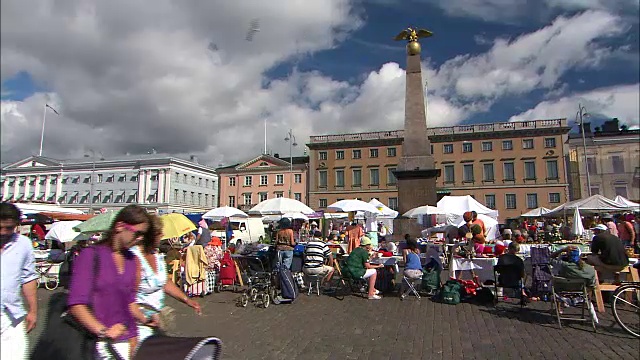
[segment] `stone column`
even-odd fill
[[[20,193],[19,182],[20,184],[20,177],[17,177],[16,175],[14,182],[14,197],[13,195],[14,201]]]
[[[9,188],[9,182],[10,178],[8,177],[4,179],[6,180],[5,181],[3,185],[3,200],[5,200],[8,198]]]
[[[149,202],[147,198],[150,194],[151,186],[151,180],[150,182],[152,171],[148,170],[146,170],[145,173],[145,181],[144,185],[145,189],[145,194],[144,203],[148,203]]]
[[[164,187],[165,179],[165,171],[164,169],[159,171],[158,176],[157,197],[157,202],[160,203],[165,203],[164,199],[165,191]]]
[[[143,170],[139,170],[138,175],[138,193],[137,197],[138,203],[143,203],[144,201],[144,188],[143,183],[144,185],[144,172]]]
[[[59,174],[58,175],[56,185],[56,195],[54,200],[57,202],[62,192],[62,182],[63,174],[61,173]]]
[[[48,174],[45,178],[45,197],[44,199],[46,202],[50,195],[50,188],[51,176],[49,175]]]
[[[38,196],[39,198],[40,193],[40,189],[41,175],[38,175],[37,174],[35,182],[36,181],[35,185],[34,192],[36,198],[36,200]]]
[[[24,193],[24,201],[25,199],[26,201],[30,194],[30,184],[31,178],[30,176],[26,176],[25,178]]]
[[[164,203],[168,203],[170,202],[171,192],[171,183],[172,173],[170,169],[165,171],[165,176],[164,174],[165,179],[164,184]]]

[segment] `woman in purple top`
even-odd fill
[[[135,304],[140,274],[140,264],[136,257],[129,249],[144,237],[149,227],[149,217],[144,209],[136,205],[129,205],[119,212],[102,242],[84,250],[74,262],[73,276],[71,280],[68,302],[69,312],[89,331],[101,339],[110,341],[122,359],[131,359],[133,351],[136,347],[137,325],[133,314],[137,314],[139,310]],[[110,359],[106,341],[98,341],[96,351],[98,359]],[[94,274],[94,258],[97,263],[97,270]]]

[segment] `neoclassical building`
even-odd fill
[[[203,212],[218,206],[218,178],[213,168],[198,163],[194,156],[190,161],[160,154],[127,156],[116,158],[102,158],[88,157],[72,160],[59,160],[45,157],[33,156],[2,168],[0,179],[0,195],[3,201],[26,202],[34,201],[56,203],[64,207],[72,207],[92,213],[103,208],[116,209],[135,203],[160,213],[172,212],[193,213]]]

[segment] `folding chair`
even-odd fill
[[[523,288],[524,280],[521,273],[519,271],[515,266],[505,265],[496,265],[493,267],[494,275],[494,284],[495,288],[494,295],[494,305],[497,305],[499,299],[498,292],[498,288],[507,289],[512,289],[516,295],[514,297],[519,299],[520,308],[522,309],[526,304],[526,299],[523,293]]]
[[[404,300],[408,296],[413,294],[419,301],[421,297],[418,290],[416,289],[416,285],[421,286],[422,276],[418,278],[410,278],[404,275],[401,283],[399,292],[400,296],[400,300]]]
[[[561,320],[590,321],[594,332],[596,331],[596,324],[597,320],[594,308],[589,295],[585,280],[581,279],[570,279],[556,276],[552,276],[551,291],[553,302],[555,316],[558,322],[559,327],[562,328]],[[561,304],[561,298],[570,298],[572,297],[578,297],[582,298],[581,312],[580,316],[574,316],[564,315],[560,313],[560,307],[564,302],[563,300]]]

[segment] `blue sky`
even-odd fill
[[[194,154],[214,165],[249,159],[262,150],[266,117],[269,149],[281,152],[288,148],[281,138],[291,128],[299,139],[318,134],[396,129],[402,127],[403,113],[405,44],[393,41],[394,36],[408,26],[424,27],[434,32],[434,37],[422,41],[424,77],[429,83],[429,126],[566,117],[573,120],[579,102],[586,106],[595,122],[616,116],[629,126],[638,126],[639,41],[638,0],[327,0],[323,2],[242,0],[235,2],[215,1],[179,5],[160,1],[152,9],[142,0],[90,4],[73,0],[54,6],[52,1],[10,0],[2,3],[2,161],[22,158],[37,151],[43,106],[46,102],[58,109],[62,115],[48,114],[44,149],[46,155],[61,158],[80,156],[91,147],[106,154],[145,153],[151,148],[181,156]],[[260,29],[249,43],[244,37],[252,20],[259,19]]]

